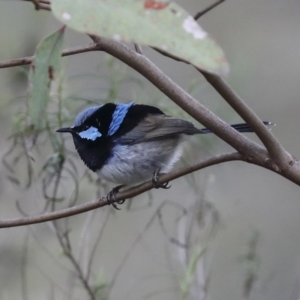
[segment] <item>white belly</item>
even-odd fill
[[[164,141],[154,141],[132,145],[116,145],[112,156],[104,166],[97,173],[102,179],[119,184],[129,185],[133,185],[144,182],[151,179],[154,173],[158,168],[162,168],[160,172],[164,173],[169,172],[175,163],[177,162],[181,155],[181,137],[171,138]]]

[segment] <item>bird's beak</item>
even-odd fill
[[[67,128],[61,128],[55,131],[58,132],[62,132],[62,133],[66,132],[70,133],[74,133],[74,132],[73,128],[69,127],[65,127]]]

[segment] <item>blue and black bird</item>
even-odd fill
[[[210,133],[209,129],[198,129],[191,122],[164,114],[159,108],[152,106],[135,104],[131,102],[127,104],[119,104],[109,103],[99,106],[90,107],[79,113],[72,127],[58,129],[57,132],[68,132],[72,134],[76,150],[87,167],[98,174],[100,178],[121,185],[133,185],[152,179],[153,183],[156,188],[161,187],[166,188],[166,185],[161,185],[157,182],[158,172],[166,173],[170,171],[181,155],[181,145],[186,135],[203,134]],[[246,124],[236,124],[231,126],[240,132],[252,132],[252,129]]]

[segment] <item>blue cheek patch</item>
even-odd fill
[[[102,136],[102,135],[97,128],[96,128],[92,126],[90,128],[86,130],[79,133],[79,136],[84,139],[95,141],[97,138]]]
[[[112,135],[118,130],[122,123],[130,107],[134,105],[134,104],[132,101],[131,103],[125,104],[117,104],[115,110],[113,114],[111,123],[110,124],[108,132],[108,136],[110,136]]]

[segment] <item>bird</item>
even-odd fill
[[[156,106],[131,103],[110,103],[89,107],[78,114],[72,126],[58,129],[57,132],[71,134],[76,149],[81,159],[89,169],[97,173],[100,178],[119,185],[110,192],[107,197],[107,202],[115,207],[115,196],[119,189],[125,186],[132,186],[152,179],[154,188],[169,188],[168,183],[162,184],[158,182],[159,175],[169,172],[180,158],[182,153],[182,145],[185,137],[191,135],[212,133],[208,128],[199,129],[191,122],[167,115]],[[230,125],[239,132],[252,132],[251,127],[245,123]],[[270,121],[263,124],[269,125]]]

